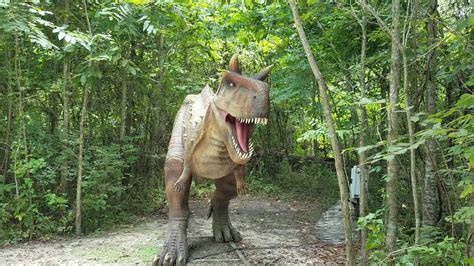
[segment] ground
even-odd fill
[[[189,264],[237,264],[248,263],[253,264],[274,263],[285,264],[304,263],[319,264],[323,263],[336,264],[344,264],[344,248],[342,244],[323,242],[318,239],[316,230],[324,230],[316,225],[326,208],[315,203],[291,201],[285,201],[267,198],[257,198],[247,196],[231,201],[231,218],[243,237],[243,241],[234,245],[227,243],[214,243],[211,238],[211,219],[207,220],[208,200],[194,200],[190,202],[192,212],[189,224],[188,237],[190,252]],[[47,265],[56,264],[71,264],[112,263],[148,265],[161,247],[167,226],[166,216],[161,214],[155,217],[137,220],[135,224],[108,231],[99,235],[80,238],[57,240],[53,241],[28,243],[11,246],[0,249],[0,265],[15,263],[24,264],[30,263]],[[240,251],[232,250],[236,248]]]

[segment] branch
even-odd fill
[[[402,46],[399,39],[395,37],[385,22],[380,17],[377,13],[373,8],[362,1],[359,0],[359,5],[364,9],[370,13],[377,21],[383,30],[389,35],[391,39],[395,44],[402,55],[403,56],[405,56],[405,47]]]

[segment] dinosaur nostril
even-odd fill
[[[256,97],[258,96],[254,96],[254,99],[258,98]]]

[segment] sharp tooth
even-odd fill
[[[260,118],[256,118],[256,122],[257,124],[260,123]]]

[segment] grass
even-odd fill
[[[79,255],[89,260],[93,260],[99,263],[124,263],[147,262],[151,262],[155,255],[160,252],[155,243],[148,243],[150,244],[131,245],[126,247],[116,246],[107,245],[98,247],[92,250],[87,251]]]

